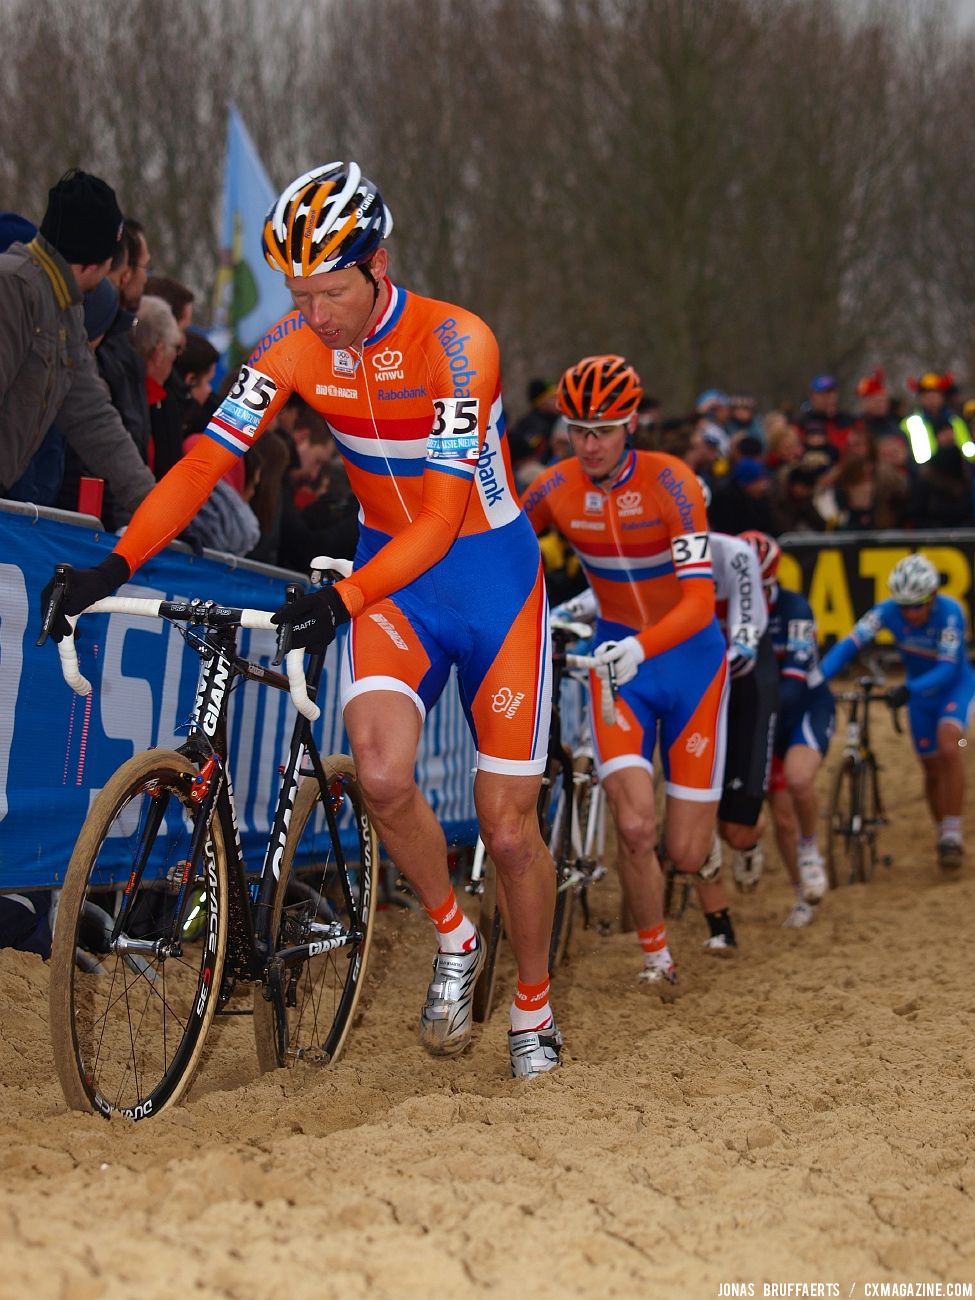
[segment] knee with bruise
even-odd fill
[[[533,816],[529,822],[517,815],[502,815],[491,826],[481,822],[481,834],[487,852],[503,875],[517,878],[525,875],[533,862],[538,845],[538,828]]]
[[[655,848],[657,838],[656,821],[652,809],[642,809],[632,804],[622,808],[614,808],[613,819],[618,837],[623,843],[630,853],[649,853]]]

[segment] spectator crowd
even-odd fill
[[[219,389],[214,386],[221,355],[202,332],[193,328],[194,291],[171,276],[153,273],[151,232],[135,217],[123,216],[111,186],[86,172],[69,171],[54,185],[39,228],[19,214],[0,213],[0,498],[98,514],[110,530],[124,525],[146,493],[199,438],[235,376],[226,374]],[[204,547],[301,571],[321,552],[351,559],[357,539],[357,507],[326,422],[301,399],[292,398],[282,409],[275,424],[219,484],[181,539],[198,550]],[[84,490],[93,480],[99,487],[94,498]]]
[[[122,215],[110,185],[84,172],[70,171],[53,186],[40,227],[13,213],[0,213],[0,496],[70,510],[94,510],[111,530],[124,524],[142,497],[202,433],[234,376],[229,373],[215,389],[220,355],[193,323],[195,293],[172,276],[152,273],[152,234],[136,217]],[[752,529],[774,535],[893,528],[944,528],[974,525],[975,399],[963,402],[951,373],[926,371],[895,392],[880,368],[857,380],[851,410],[844,409],[836,377],[817,373],[797,408],[762,410],[751,393],[711,388],[701,393],[692,412],[664,417],[656,400],[645,396],[638,415],[637,446],[673,453],[692,467],[710,494],[711,527],[734,535]],[[272,427],[227,475],[182,537],[188,543],[302,571],[318,552],[351,558],[358,537],[357,507],[327,423],[299,397],[290,399]],[[570,454],[565,425],[555,406],[555,385],[537,378],[529,384],[527,413],[508,425],[514,473],[522,490],[544,466]],[[545,538],[549,575],[563,571],[566,558],[557,539]],[[99,485],[94,500],[84,486]]]

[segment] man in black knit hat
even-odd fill
[[[0,258],[0,497],[21,477],[54,420],[91,471],[108,482],[116,505],[116,524],[124,522],[155,483],[109,399],[89,348],[82,303],[84,294],[98,285],[108,271],[121,236],[122,218],[114,191],[105,182],[80,170],[68,171],[49,192],[49,203],[38,233],[28,244],[14,243]]]

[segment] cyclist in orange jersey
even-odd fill
[[[668,798],[665,834],[667,853],[680,872],[703,875],[702,902],[709,923],[709,950],[726,954],[736,946],[725,893],[719,881],[720,853],[711,854],[724,765],[727,683],[725,644],[715,618],[715,596],[704,499],[694,473],[672,456],[633,450],[629,443],[642,390],[637,373],[619,356],[586,357],[562,376],[557,393],[575,455],[552,466],[536,478],[523,500],[536,533],[553,526],[575,548],[598,603],[597,655],[615,667],[619,689],[615,726],[603,722],[598,709],[591,709],[597,763],[618,831],[621,874],[645,956],[641,977],[666,993],[678,978],[667,944],[662,912],[662,876],[658,859],[652,761],[658,730]]]
[[[538,831],[535,806],[547,750],[550,690],[547,608],[538,544],[515,495],[502,410],[497,343],[485,322],[460,307],[412,295],[389,280],[385,240],[393,221],[378,191],[354,163],[332,163],[299,176],[279,197],[264,223],[264,256],[285,275],[295,306],[259,343],[200,440],[147,497],[112,554],[96,568],[74,572],[65,612],[75,613],[113,590],[184,528],[220,477],[260,437],[290,394],[297,393],[328,421],[360,505],[360,539],[352,576],[278,609],[274,620],[291,628],[292,644],[323,652],[340,624],[352,622],[341,662],[344,719],[366,801],[387,850],[437,925],[439,946],[420,1022],[420,1040],[432,1054],[455,1055],[470,1042],[472,990],[484,961],[482,940],[453,897],[442,828],[413,778],[422,723],[456,664],[461,696],[478,751],[474,793],[481,834],[498,869],[500,903],[519,971],[509,1041],[512,1074],[528,1078],[558,1065],[561,1041],[549,1004],[547,959],[554,907],[555,867]]]

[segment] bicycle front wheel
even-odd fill
[[[322,802],[323,791],[316,779],[306,779],[296,799],[272,905],[271,929],[277,953],[308,945],[312,952],[283,971],[284,1020],[280,1023],[276,1004],[261,987],[254,992],[254,1024],[258,1057],[262,1070],[306,1064],[325,1065],[337,1059],[345,1045],[361,994],[372,937],[378,884],[378,842],[357,782],[353,760],[341,754],[322,759],[329,784],[323,797],[331,799],[336,821],[349,808],[354,826],[354,846],[347,856],[336,851]]]
[[[551,974],[565,960],[571,935],[575,898],[574,862],[572,848],[572,824],[574,795],[571,758],[567,753],[561,766],[550,769],[539,796],[538,812],[541,834],[554,859],[556,876],[556,896],[549,956],[549,969]]]
[[[853,755],[846,755],[835,775],[829,810],[827,870],[831,888],[836,888],[845,883],[853,884],[865,880],[864,863],[865,840],[862,801],[864,779],[862,765]]]
[[[862,840],[861,859],[862,877],[865,882],[873,878],[879,855],[877,841],[878,830],[886,823],[880,798],[878,768],[877,764],[872,754],[868,754],[863,763],[861,792]]]
[[[227,860],[218,816],[205,833],[199,864],[191,867],[191,842],[200,822],[200,808],[193,798],[196,766],[176,751],[157,750],[137,755],[122,765],[94,800],[71,857],[57,911],[51,964],[50,1017],[54,1060],[66,1101],[75,1109],[124,1114],[137,1121],[159,1113],[182,1098],[194,1075],[217,1004],[222,980],[229,910]]]

